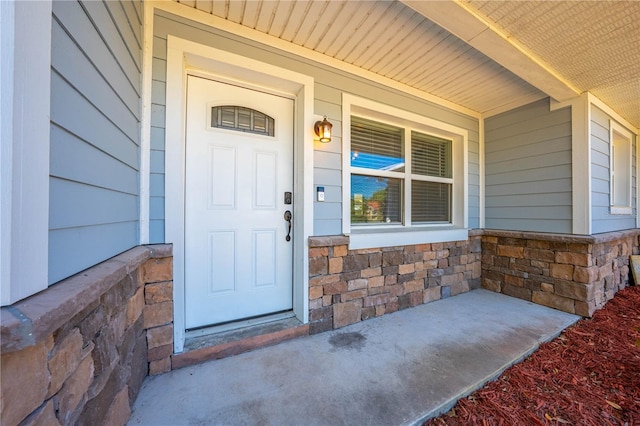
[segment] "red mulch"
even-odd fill
[[[621,291],[590,319],[583,319],[564,331],[559,337],[543,345],[527,359],[505,371],[500,378],[458,402],[452,410],[438,418],[428,421],[424,426],[445,425],[553,425],[560,424],[583,425],[640,425],[640,286],[634,286]]]

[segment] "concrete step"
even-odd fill
[[[284,319],[210,334],[197,335],[186,339],[184,352],[172,355],[172,369],[182,368],[211,360],[229,357],[272,345],[295,338],[309,335],[309,324],[303,324],[295,318],[288,318]]]

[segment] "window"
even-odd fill
[[[401,128],[357,117],[351,117],[351,220],[352,224],[359,224],[402,223],[402,193],[405,165],[403,148],[404,144],[404,132]]]
[[[631,134],[615,122],[611,120],[610,125],[610,204],[611,214],[632,214],[632,147]]]
[[[365,224],[412,224],[451,223],[452,159],[452,141],[431,135],[356,116],[351,116],[351,149],[350,153],[351,179],[351,223],[355,226]],[[411,197],[403,198],[405,186]],[[412,212],[405,218],[404,212]],[[405,152],[410,154],[406,160]]]
[[[461,240],[467,239],[467,143],[468,135],[466,130],[413,113],[348,94],[343,94],[343,183],[343,232],[350,235],[350,248],[364,248]]]
[[[233,130],[270,136],[274,136],[274,119],[268,115],[252,109],[238,106],[217,106],[211,108],[211,127],[229,129]]]

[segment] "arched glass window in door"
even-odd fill
[[[270,136],[274,136],[274,119],[271,117],[257,110],[239,106],[226,105],[224,106],[216,106],[211,108],[211,127],[227,129]]]

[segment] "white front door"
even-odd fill
[[[287,238],[290,223],[285,220],[286,211],[293,212],[292,198],[293,188],[293,122],[294,102],[290,99],[199,77],[188,76],[187,89],[185,181],[185,288],[186,328],[190,329],[292,309],[292,239]]]

